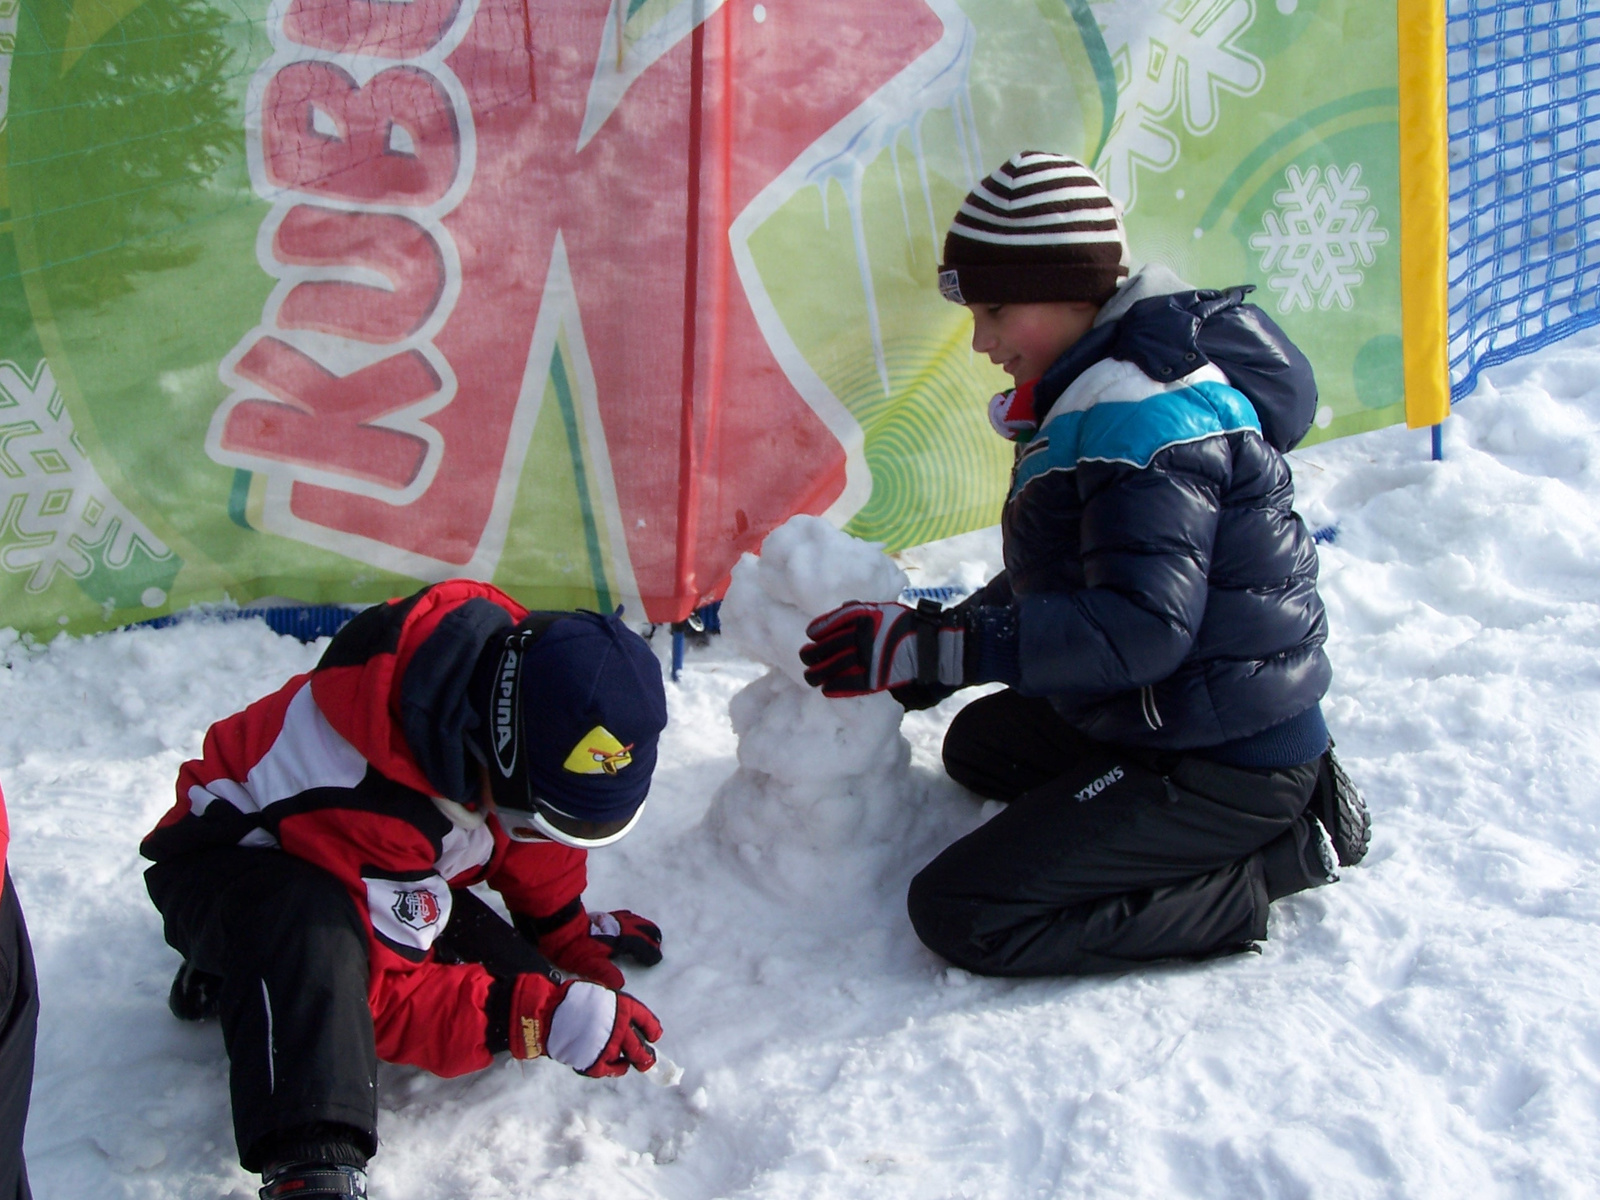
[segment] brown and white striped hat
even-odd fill
[[[1126,237],[1117,207],[1095,174],[1076,159],[1050,153],[1025,150],[1008,160],[965,197],[947,234],[939,277],[940,292],[955,303],[1019,303],[1071,300],[1105,303],[1128,272]]]

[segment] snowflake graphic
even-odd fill
[[[100,561],[114,570],[127,566],[137,543],[155,560],[168,559],[172,551],[111,494],[76,438],[66,405],[47,364],[41,361],[31,376],[11,361],[0,361],[0,544],[0,567],[12,572],[29,572],[27,592],[44,592],[58,570],[78,580],[90,575],[96,563],[89,551],[98,550]]]
[[[1180,110],[1183,127],[1192,134],[1207,135],[1217,126],[1221,92],[1250,97],[1262,87],[1266,72],[1260,60],[1236,45],[1257,15],[1254,0],[1121,0],[1116,4],[1099,3],[1097,13],[1115,71],[1118,94],[1117,113],[1099,168],[1110,191],[1132,209],[1137,199],[1138,168],[1158,172],[1170,170],[1179,160],[1179,141],[1165,123]]]
[[[1344,172],[1329,165],[1324,182],[1320,167],[1309,167],[1304,173],[1292,166],[1286,171],[1287,188],[1273,195],[1280,209],[1264,213],[1264,231],[1250,236],[1251,247],[1262,252],[1261,271],[1282,271],[1268,277],[1268,284],[1280,294],[1279,311],[1339,307],[1346,310],[1353,308],[1352,291],[1363,283],[1363,269],[1374,263],[1374,248],[1389,241],[1389,232],[1375,225],[1379,210],[1371,206],[1362,207],[1369,198],[1368,190],[1360,185],[1361,165],[1353,164]]]

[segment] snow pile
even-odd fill
[[[1586,1197],[1600,1191],[1600,593],[1600,335],[1585,335],[1498,370],[1446,425],[1446,462],[1429,463],[1427,431],[1383,430],[1292,455],[1302,513],[1340,534],[1320,551],[1335,674],[1325,706],[1344,761],[1374,809],[1373,850],[1337,884],[1275,904],[1263,953],[1087,980],[989,981],[954,971],[919,946],[903,909],[906,881],[941,848],[979,822],[983,809],[939,772],[939,740],[968,691],[865,743],[910,746],[910,767],[837,777],[836,702],[787,709],[766,662],[790,672],[805,620],[845,598],[893,594],[885,563],[815,595],[819,577],[854,569],[805,523],[770,538],[764,565],[745,564],[727,622],[727,642],[692,654],[671,705],[648,812],[630,838],[589,857],[591,905],[633,908],[663,925],[665,961],[628,974],[629,988],[663,1018],[663,1051],[687,1070],[681,1088],[584,1079],[548,1061],[447,1080],[385,1066],[373,1200],[573,1200],[617,1196],[681,1200],[940,1200],[1067,1196],[1099,1199]],[[205,726],[312,664],[319,652],[244,621],[27,645],[0,637],[0,773],[13,819],[12,870],[35,937],[44,1003],[28,1154],[40,1200],[248,1200],[254,1183],[235,1165],[220,1032],[171,1020],[164,999],[176,964],[140,882],[137,840],[171,802],[178,762],[198,751]],[[999,564],[992,530],[897,556],[918,585],[989,573]]]
[[[722,610],[726,645],[747,658],[774,666],[805,687],[798,651],[808,640],[804,631],[811,620],[848,601],[878,602],[895,600],[908,583],[906,575],[878,544],[865,542],[840,532],[818,517],[800,515],[767,535],[759,558],[746,553],[735,567]]]
[[[735,568],[721,615],[731,648],[772,669],[734,696],[728,711],[738,744],[739,769],[715,795],[705,826],[767,883],[795,893],[840,897],[839,887],[879,874],[860,859],[882,854],[903,833],[908,817],[910,747],[899,731],[902,709],[884,694],[848,699],[829,699],[805,683],[798,651],[806,641],[805,626],[814,618],[847,601],[894,601],[906,584],[906,576],[877,546],[848,536],[816,517],[798,516],[767,536],[760,558],[746,554]]]

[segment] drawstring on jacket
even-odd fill
[[[1145,685],[1141,690],[1141,701],[1144,719],[1150,730],[1159,730],[1164,723],[1156,706],[1152,685]]]

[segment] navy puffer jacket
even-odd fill
[[[1034,388],[1040,428],[1019,453],[1001,523],[1023,693],[1047,696],[1072,725],[1099,741],[1177,750],[1213,747],[1251,737],[1315,707],[1331,682],[1314,542],[1292,506],[1292,478],[1282,454],[1304,435],[1317,405],[1310,365],[1266,315],[1241,301],[1243,292],[1181,292],[1138,299],[1135,287],[1130,299],[1055,363]],[[1207,355],[1208,348],[1250,394],[1248,398]]]

